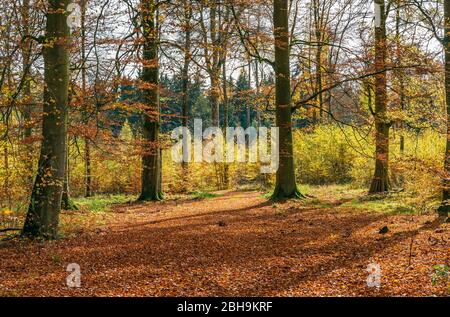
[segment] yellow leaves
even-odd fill
[[[333,233],[329,235],[329,239],[333,241],[338,240],[340,236],[338,235],[340,234]]]
[[[10,216],[14,214],[14,211],[13,211],[9,209],[5,209],[5,210],[0,211],[0,215],[5,216]]]
[[[44,173],[44,176],[49,177],[53,176],[52,175],[52,173],[51,169],[47,169]]]

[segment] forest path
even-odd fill
[[[115,206],[106,220],[65,238],[43,244],[13,241],[0,244],[0,295],[9,296],[27,295],[44,296],[268,296],[359,295],[375,296],[386,295],[445,295],[448,289],[444,282],[433,287],[430,276],[434,265],[449,263],[449,245],[450,237],[448,224],[434,226],[434,216],[389,215],[342,207],[338,203],[328,202],[321,207],[299,200],[274,204],[267,201],[259,192],[226,192],[223,196],[202,200],[170,200],[165,202],[142,204],[127,204]],[[66,268],[69,263],[78,263],[81,268],[81,289],[71,289],[66,286]],[[366,270],[368,263],[378,263],[382,270],[381,289],[369,288],[365,282],[369,274]],[[66,221],[79,221],[80,217],[89,217],[75,213],[64,216]],[[377,230],[387,224],[391,230],[382,236]]]

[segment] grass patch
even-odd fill
[[[321,200],[316,198],[314,198],[308,201],[307,200],[307,205],[316,208],[323,209],[332,208],[333,206],[331,203],[324,201]]]
[[[110,210],[110,206],[117,204],[127,203],[131,201],[135,200],[135,197],[126,195],[99,195],[101,196],[96,196],[88,198],[78,198],[74,199],[74,203],[81,209],[79,210],[84,210],[92,212],[106,212]]]
[[[221,195],[214,193],[202,191],[195,191],[191,193],[191,196],[195,199],[203,200],[204,199],[209,199],[214,198],[222,196]]]
[[[299,190],[301,194],[305,195],[309,195],[310,194],[312,189],[310,185],[300,184],[302,185],[297,185],[298,189]]]
[[[370,211],[374,212],[392,214],[411,214],[417,212],[417,206],[412,205],[402,201],[400,199],[394,200],[390,198],[381,199],[373,200],[366,200],[357,198],[349,202],[342,205],[341,207],[348,207]]]
[[[271,191],[261,194],[262,197],[266,199],[270,199],[273,193],[274,192]]]

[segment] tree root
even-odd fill
[[[272,195],[271,196],[270,200],[275,201],[279,201],[291,199],[304,199],[307,197],[304,195],[296,188],[295,189],[292,193],[285,193],[280,187],[276,187]]]

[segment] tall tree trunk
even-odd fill
[[[4,143],[4,153],[3,151],[4,159],[4,172],[5,170],[4,186],[3,190],[6,197],[8,201],[8,207],[11,208],[11,203],[10,180],[10,176],[9,155],[9,151],[8,147],[10,142],[9,138],[5,138]],[[12,54],[11,49],[9,37],[5,45],[6,56],[8,57],[4,71],[7,78],[7,87],[11,90],[13,86],[12,81],[12,75],[11,71],[12,65],[12,59],[14,55]],[[8,126],[10,119],[6,117],[6,126]],[[8,28],[8,36],[10,33],[10,25]]]
[[[189,129],[189,115],[190,111],[189,102],[189,67],[191,59],[191,26],[190,22],[192,15],[192,7],[191,1],[185,1],[184,8],[185,30],[184,60],[184,63],[182,73],[182,125],[186,130]],[[189,177],[189,163],[183,160],[182,166],[183,170],[183,185],[185,192],[187,188]],[[188,144],[185,143],[183,148],[186,152]],[[183,142],[188,142],[187,138],[183,138]]]
[[[248,99],[248,100],[246,103],[246,128],[249,128],[251,125],[251,114],[250,99]],[[248,86],[249,92],[247,93],[250,93],[251,89],[251,59],[249,56],[248,69]]]
[[[323,48],[322,39],[323,39],[322,32],[322,20],[321,13],[323,14],[325,13],[320,11],[320,5],[319,1],[315,0],[313,3],[315,36],[315,38],[317,45],[315,60],[316,68],[315,87],[318,94],[316,100],[317,105],[319,109],[319,117],[318,119],[320,123],[323,119],[323,115],[324,111],[323,106],[323,95],[322,91],[323,87],[322,70],[322,52]]]
[[[90,141],[88,137],[85,137],[85,147],[84,151],[85,157],[85,197],[87,198],[92,196],[92,177],[91,156],[91,152]]]
[[[69,0],[48,0],[48,7],[45,38],[46,42],[43,49],[44,63],[44,78],[45,82],[42,131],[43,137],[37,175],[35,181],[23,230],[23,234],[30,237],[41,237],[49,239],[56,238],[57,236],[66,161],[67,110],[68,106],[69,62],[69,50],[70,32],[66,21],[67,17],[66,10]]]
[[[276,175],[276,184],[272,199],[280,199],[296,197],[302,197],[296,185],[293,151],[292,118],[290,72],[289,43],[288,12],[288,0],[274,0],[274,16],[273,14],[275,45],[275,65],[276,87],[276,123],[279,128],[279,168]]]
[[[258,60],[255,60],[255,78],[256,96],[256,100],[257,102],[255,106],[256,110],[256,117],[257,127],[259,128],[261,125],[261,115],[259,107],[258,109],[259,103],[258,105],[261,96],[260,95],[260,89],[259,70],[259,64]]]
[[[398,87],[399,107],[403,115],[405,108],[406,99],[405,96],[405,77],[404,71],[400,68],[402,63],[401,46],[401,37],[400,28],[401,16],[400,14],[401,0],[396,0],[396,19],[395,28],[396,34],[395,38],[396,44],[396,65],[398,68],[395,73],[396,78]],[[400,158],[403,159],[405,150],[404,121],[403,119],[400,119],[398,124],[399,136],[400,140],[399,144],[399,148]],[[401,171],[397,181],[399,186],[403,186],[404,182],[404,175]]]
[[[89,125],[89,116],[90,110],[86,102],[86,84],[87,80],[86,67],[87,69],[86,60],[86,6],[87,0],[81,0],[81,49],[82,67],[81,71],[82,83],[82,96],[83,108],[85,112],[84,124]],[[88,136],[84,138],[85,147],[84,151],[85,169],[85,197],[92,197],[92,178],[91,155],[90,140]]]
[[[65,173],[63,185],[62,201],[62,205],[61,206],[63,210],[78,210],[78,208],[70,197],[70,191],[69,187],[70,181],[69,160],[69,145],[68,138],[67,136],[66,144],[65,161],[66,159],[65,168]]]
[[[227,62],[227,58],[226,53],[223,58],[222,65],[222,79],[223,101],[223,108],[224,116],[223,129],[226,136],[226,130],[229,125],[229,106],[227,78],[227,73],[226,68]],[[224,189],[228,189],[230,185],[229,172],[229,165],[224,158],[223,181]],[[226,154],[227,148],[225,145],[224,157],[226,158],[227,152]]]
[[[23,87],[23,99],[25,104],[23,109],[24,131],[23,136],[26,143],[25,148],[26,167],[29,174],[27,177],[28,181],[27,188],[31,188],[33,180],[32,169],[33,171],[33,147],[30,141],[32,134],[32,125],[31,121],[32,109],[31,102],[32,104],[31,87],[31,79],[29,75],[30,71],[31,63],[30,53],[31,55],[32,42],[30,38],[30,0],[24,0],[22,6],[23,39],[24,38],[22,49],[22,55],[23,69],[25,77],[25,81]]]
[[[7,139],[4,143],[4,168],[5,172],[4,183],[4,192],[6,197],[8,201],[8,207],[10,210],[12,206],[10,188],[10,177],[9,158],[8,143]]]
[[[316,44],[318,45],[316,53],[316,90],[318,93],[317,98],[317,102],[319,109],[319,121],[321,122],[323,119],[323,115],[324,111],[323,106],[323,92],[321,92],[323,88],[322,71],[322,47],[321,43]],[[320,35],[320,32],[316,32],[319,33]]]
[[[163,199],[162,186],[162,163],[160,139],[159,135],[160,129],[159,79],[158,40],[158,30],[156,25],[157,13],[155,0],[141,0],[141,12],[143,28],[143,40],[144,38],[143,51],[142,88],[143,101],[145,106],[143,129],[143,136],[145,144],[142,159],[142,190],[139,200],[146,200],[157,201]]]
[[[323,122],[326,110],[325,109],[330,93],[328,90],[327,93],[322,92],[326,78],[326,69],[327,65],[325,56],[329,53],[329,49],[326,44],[327,39],[326,26],[327,24],[329,11],[326,10],[326,1],[322,2],[318,0],[314,0],[313,3],[315,40],[317,45],[315,60],[316,67],[315,88],[318,94],[316,98],[317,107],[319,108],[319,122]]]
[[[217,127],[219,126],[220,116],[220,106],[219,99],[220,93],[219,89],[220,82],[218,77],[216,73],[214,73],[210,75],[211,85],[211,96],[210,94],[211,110],[212,108],[211,115],[212,125],[213,127]]]
[[[316,85],[315,80],[313,74],[313,54],[312,52],[313,50],[311,45],[308,49],[307,64],[308,79],[311,87],[316,87],[313,85]],[[316,6],[315,2],[311,2],[310,6],[308,23],[309,25],[309,29],[313,30],[315,26],[315,17],[316,15],[314,10]],[[312,121],[313,123],[317,123],[318,119],[317,113],[317,109],[316,107],[312,107]],[[308,32],[308,42],[311,43],[313,42],[313,32]]]
[[[259,106],[259,105],[261,98],[261,91],[260,70],[260,65],[258,60],[256,58],[255,63],[255,71],[254,76],[255,76],[256,98],[256,102],[255,106],[256,112],[256,119],[257,129],[259,129],[262,125],[261,112]],[[268,174],[263,173],[260,178],[261,182],[260,187],[261,185],[261,189],[266,189],[268,186]],[[260,30],[260,26],[259,11],[258,12],[258,23],[257,34],[259,34]]]
[[[386,43],[386,16],[384,0],[377,0],[374,2],[380,6],[380,25],[375,27],[375,70],[377,74],[375,78],[375,125],[376,152],[375,173],[369,191],[372,194],[386,192],[390,190],[389,170],[388,166],[389,158],[389,134],[390,124],[387,117],[387,91],[386,70],[385,72],[387,50]]]
[[[229,7],[223,5],[221,8],[219,5],[219,35],[218,42],[217,49],[218,47],[219,58],[217,67],[221,73],[221,88],[223,99],[223,132],[226,137],[226,130],[229,125],[229,105],[228,88],[227,67],[228,41],[224,38],[229,34],[225,34],[227,29],[224,24],[229,23]],[[230,185],[229,170],[229,165],[226,161],[226,147],[225,145],[223,154],[224,156],[224,162],[220,168],[220,175],[221,179],[220,184],[220,189],[228,189]]]
[[[444,163],[446,175],[443,181],[443,200],[442,205],[438,208],[439,215],[444,217],[447,216],[450,208],[450,140],[450,122],[449,124],[450,116],[450,1],[446,0],[444,3],[444,40],[445,62],[445,82],[446,98],[447,120],[447,137],[446,146],[445,161]]]
[[[255,79],[256,95],[256,102],[255,106],[256,112],[256,117],[257,127],[259,128],[261,125],[261,113],[259,108],[259,104],[261,95],[260,82],[260,67],[259,60],[255,59],[254,75]],[[258,50],[258,44],[260,40],[259,35],[261,31],[261,13],[259,9],[257,12],[257,27],[256,32],[257,36],[256,41],[256,47]]]
[[[397,67],[401,67],[401,48],[400,21],[401,21],[400,12],[401,0],[397,0],[396,17],[396,59]],[[404,72],[399,68],[396,73],[399,84],[399,93],[400,107],[401,111],[405,111],[405,89],[404,76]],[[402,119],[399,126],[400,130],[400,154],[403,158],[405,148],[404,127],[404,123]]]
[[[211,93],[210,100],[212,109],[211,113],[212,117],[212,124],[214,127],[218,127],[220,123],[220,105],[219,101],[220,97],[220,81],[219,76],[220,72],[220,68],[218,68],[219,62],[219,50],[221,49],[218,45],[219,36],[217,33],[217,11],[216,4],[212,2],[210,9],[210,34],[212,46],[212,71],[210,74]]]

